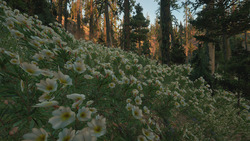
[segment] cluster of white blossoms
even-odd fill
[[[110,117],[99,115],[95,106],[104,108],[99,112],[110,112],[102,102],[117,97],[124,98],[116,103],[121,104],[123,109],[116,109],[121,111],[128,112],[132,123],[139,122],[133,127],[141,132],[137,135],[133,135],[138,141],[151,140],[156,141],[161,140],[160,136],[164,136],[162,131],[167,129],[166,125],[161,121],[170,119],[173,124],[176,115],[181,111],[185,111],[188,118],[195,116],[198,121],[195,121],[193,125],[198,127],[193,129],[192,124],[186,124],[179,128],[183,130],[184,135],[184,140],[196,138],[204,139],[198,131],[209,127],[208,123],[213,122],[213,126],[220,125],[220,128],[213,128],[219,133],[227,129],[223,129],[222,121],[229,123],[228,119],[222,119],[221,113],[226,114],[235,110],[232,105],[234,98],[232,94],[224,91],[217,91],[217,96],[211,97],[212,90],[202,77],[193,82],[187,77],[190,73],[192,69],[190,65],[174,65],[170,67],[163,65],[157,65],[156,61],[129,52],[125,52],[118,48],[108,48],[85,41],[76,41],[73,36],[65,33],[58,23],[50,24],[50,27],[42,25],[42,23],[35,15],[34,17],[22,14],[16,10],[12,11],[4,2],[0,0],[0,7],[4,12],[5,20],[3,24],[17,41],[24,41],[29,43],[18,52],[10,51],[5,48],[0,48],[0,54],[7,58],[12,65],[16,66],[23,75],[20,80],[20,88],[22,93],[34,93],[35,97],[41,93],[34,101],[40,101],[32,106],[38,108],[45,108],[53,111],[51,116],[48,121],[57,134],[50,133],[41,128],[33,128],[32,133],[28,133],[23,136],[24,140],[37,140],[46,141],[51,135],[58,136],[58,141],[86,141],[94,141],[103,136],[108,132],[106,120],[117,118],[110,115]],[[243,107],[242,114],[245,119],[249,121],[249,107],[246,100],[242,102]],[[157,109],[155,107],[168,111],[169,118],[156,113]],[[65,41],[66,37],[72,40],[70,45]],[[238,124],[237,120],[233,120],[234,125]],[[240,119],[236,116],[227,116],[237,119]],[[79,131],[78,124],[83,125]],[[70,46],[75,42],[76,46]],[[85,101],[91,96],[91,100]],[[30,52],[26,56],[26,52]],[[93,103],[94,107],[90,107]],[[100,99],[104,101],[97,101]],[[198,123],[202,121],[205,123]]]

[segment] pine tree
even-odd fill
[[[136,12],[136,14],[132,17],[131,22],[131,27],[132,31],[131,36],[131,41],[135,43],[138,43],[138,46],[139,54],[141,54],[141,42],[146,41],[147,37],[147,33],[149,32],[148,28],[149,24],[149,20],[148,20],[144,17],[143,12],[142,14],[143,9],[140,5],[139,3],[135,6]]]

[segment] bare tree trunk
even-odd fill
[[[161,53],[162,51],[162,63],[165,64],[170,64],[170,38],[169,38],[171,27],[170,25],[172,24],[171,21],[170,2],[171,1],[161,0],[160,11],[160,20],[161,18],[160,22],[162,38]]]
[[[189,53],[188,47],[189,43],[188,45],[188,19],[187,12],[188,8],[187,10],[187,4],[185,6],[185,15],[186,19],[185,26],[186,26],[185,31],[185,37],[186,43],[185,48],[186,60],[187,64],[189,60],[189,55],[188,51]],[[187,2],[187,0],[185,1]]]
[[[67,32],[68,17],[68,15],[67,6],[68,0],[64,0],[64,27]]]
[[[130,22],[129,15],[130,11],[129,4],[130,6],[129,1],[130,0],[124,0],[124,30],[125,28],[124,33],[124,37],[125,39],[123,47],[124,50],[130,50],[130,28],[129,26]]]
[[[90,0],[90,25],[89,23],[90,27],[89,38],[89,40],[92,40],[94,33],[94,20],[93,7],[93,0]]]
[[[62,4],[63,0],[59,0],[59,5],[58,9],[59,7],[58,12],[58,21],[61,25],[62,21]]]
[[[245,46],[246,50],[248,50],[247,43],[247,31],[245,31]]]
[[[106,25],[106,33],[107,43],[107,47],[112,47],[112,44],[111,31],[109,17],[109,13],[108,6],[109,6],[108,2],[109,4],[108,0],[105,0],[105,11]]]
[[[223,33],[223,41],[224,55],[224,59],[226,60],[230,60],[231,56],[231,48],[230,48],[228,36],[227,37],[226,33]]]
[[[77,0],[77,32],[78,40],[80,38],[81,28],[81,13],[82,9],[81,4],[81,0]]]
[[[210,64],[210,69],[212,74],[214,74],[215,70],[215,47],[213,43],[208,43],[209,50],[209,54],[210,62],[209,60]]]

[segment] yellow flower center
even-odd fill
[[[76,67],[77,72],[78,71],[81,71],[82,70],[81,67]]]
[[[52,89],[53,91],[53,86],[49,85],[49,87],[48,85],[46,89],[51,91]]]
[[[45,141],[46,136],[44,134],[40,135],[38,138],[37,137],[35,141]]]
[[[70,113],[66,112],[68,113],[63,113],[61,117],[63,121],[68,120],[70,117]]]
[[[70,141],[70,136],[65,136],[67,137],[64,137],[62,141]]]
[[[33,69],[28,68],[27,70],[26,68],[26,71],[32,74],[35,72]]]
[[[47,94],[44,98],[44,99],[49,100],[51,97],[48,95]]]
[[[83,111],[80,115],[81,118],[85,118],[87,114],[84,112]]]
[[[136,111],[134,111],[134,114],[135,116],[139,116],[139,113]]]
[[[141,137],[140,136],[139,141],[144,141],[143,137]]]
[[[146,131],[145,134],[147,136],[149,136],[149,132]]]
[[[15,35],[21,37],[22,34],[18,32],[14,33],[17,34]]]
[[[101,131],[101,127],[100,126],[96,126],[94,129],[95,133],[100,133]]]
[[[59,79],[61,83],[65,84],[66,83],[68,82],[64,79]]]

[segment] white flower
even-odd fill
[[[122,79],[122,80],[125,84],[129,84],[130,82],[130,80],[128,78],[124,76]]]
[[[126,101],[128,103],[130,103],[132,101],[129,97]]]
[[[49,123],[51,123],[53,128],[56,129],[63,128],[71,123],[75,120],[75,113],[71,111],[72,110],[68,107],[66,108],[62,106],[60,107],[59,108],[59,109],[52,112],[53,117],[49,119]]]
[[[142,91],[143,89],[141,84],[139,83],[137,86],[138,89]]]
[[[44,92],[51,93],[49,92],[53,92],[57,90],[57,84],[56,80],[47,78],[46,81],[42,80],[41,79],[40,83],[36,83],[36,85],[38,88],[40,90]]]
[[[92,113],[96,113],[97,111],[97,109],[95,108],[89,108],[89,109]]]
[[[94,136],[99,137],[105,134],[106,132],[106,119],[101,116],[96,116],[96,119],[92,119],[92,121],[87,123],[90,129],[90,131],[93,135]]]
[[[58,73],[54,73],[54,77],[58,79],[60,82],[61,83],[64,85],[72,85],[72,80],[68,75],[64,75],[61,71],[58,71]]]
[[[133,105],[132,111],[132,115],[137,119],[141,119],[143,115],[142,114],[142,110],[140,109],[138,108],[140,107],[134,106]]]
[[[93,79],[93,76],[89,75],[84,75],[84,78],[87,79]]]
[[[150,110],[145,106],[144,105],[143,109],[145,113],[149,114],[150,112]]]
[[[75,135],[75,130],[72,130],[72,128],[69,129],[65,128],[64,127],[63,132],[62,130],[59,134],[59,139],[56,141],[72,141],[74,139]]]
[[[126,108],[128,111],[131,111],[133,107],[133,105],[129,103],[127,103]]]
[[[86,71],[86,65],[82,62],[75,62],[73,65],[74,70],[79,73],[82,73]]]
[[[175,102],[175,105],[177,108],[181,106],[180,105],[178,102]]]
[[[37,61],[40,61],[44,59],[44,56],[42,54],[38,54],[36,53],[32,58]]]
[[[84,128],[84,129],[77,133],[74,139],[72,140],[75,141],[95,141],[98,139],[96,137],[92,135],[89,128]]]
[[[90,106],[94,101],[93,100],[89,100],[88,102],[87,100],[86,106]]]
[[[20,64],[20,61],[17,59],[11,59],[10,62],[12,64],[18,64],[16,65]]]
[[[33,64],[29,64],[25,62],[20,65],[23,70],[28,73],[28,74],[37,76],[41,74],[41,70],[35,65]]]
[[[66,97],[75,101],[83,101],[85,99],[85,95],[84,94],[80,94],[75,93],[71,94],[70,94],[66,96]]]
[[[138,96],[136,96],[135,101],[135,102],[137,105],[141,105],[142,101],[140,97]]]
[[[43,128],[37,129],[38,128],[33,128],[32,131],[32,133],[28,133],[24,135],[23,136],[24,140],[22,141],[47,141],[48,134],[47,133]]]
[[[39,102],[48,101],[50,101],[54,99],[54,97],[53,97],[48,93],[44,93],[43,95],[39,97]]]
[[[41,46],[41,45],[38,41],[34,40],[33,39],[30,43],[29,41],[29,44],[34,46],[38,48],[42,47]]]
[[[44,101],[41,103],[39,103],[32,107],[50,107],[58,105],[58,102],[56,101]]]
[[[48,58],[55,56],[54,55],[54,53],[47,49],[43,49],[41,52],[42,55]]]
[[[89,111],[89,108],[82,107],[82,108],[78,110],[77,118],[81,121],[86,121],[90,119],[91,119],[91,113],[93,112]]]
[[[155,136],[153,132],[152,132],[148,129],[146,129],[142,128],[142,132],[148,139],[153,140]]]
[[[46,76],[51,77],[54,75],[53,72],[49,71],[51,70],[45,69],[44,70],[40,70],[42,71],[42,75]]]
[[[24,86],[25,88],[23,80],[20,81],[21,90],[23,93],[24,90]]]
[[[142,135],[140,135],[137,137],[137,141],[147,141],[146,137]]]
[[[84,101],[80,100],[78,101],[77,101],[72,104],[72,108],[79,108],[79,107],[82,103]]]
[[[139,91],[137,89],[133,89],[132,92],[135,97],[137,94],[139,94]]]
[[[24,36],[25,35],[17,30],[11,29],[10,31],[13,36],[17,38],[23,38]]]
[[[128,65],[127,65],[124,67],[128,70],[130,70],[132,68]]]
[[[162,92],[158,90],[156,92],[157,95],[160,95]]]
[[[139,60],[138,59],[134,59],[134,62],[135,64],[138,63]]]
[[[105,72],[107,76],[113,75],[113,71],[104,69]]]
[[[114,84],[113,82],[109,84],[110,89],[111,88],[115,88],[115,82]]]

